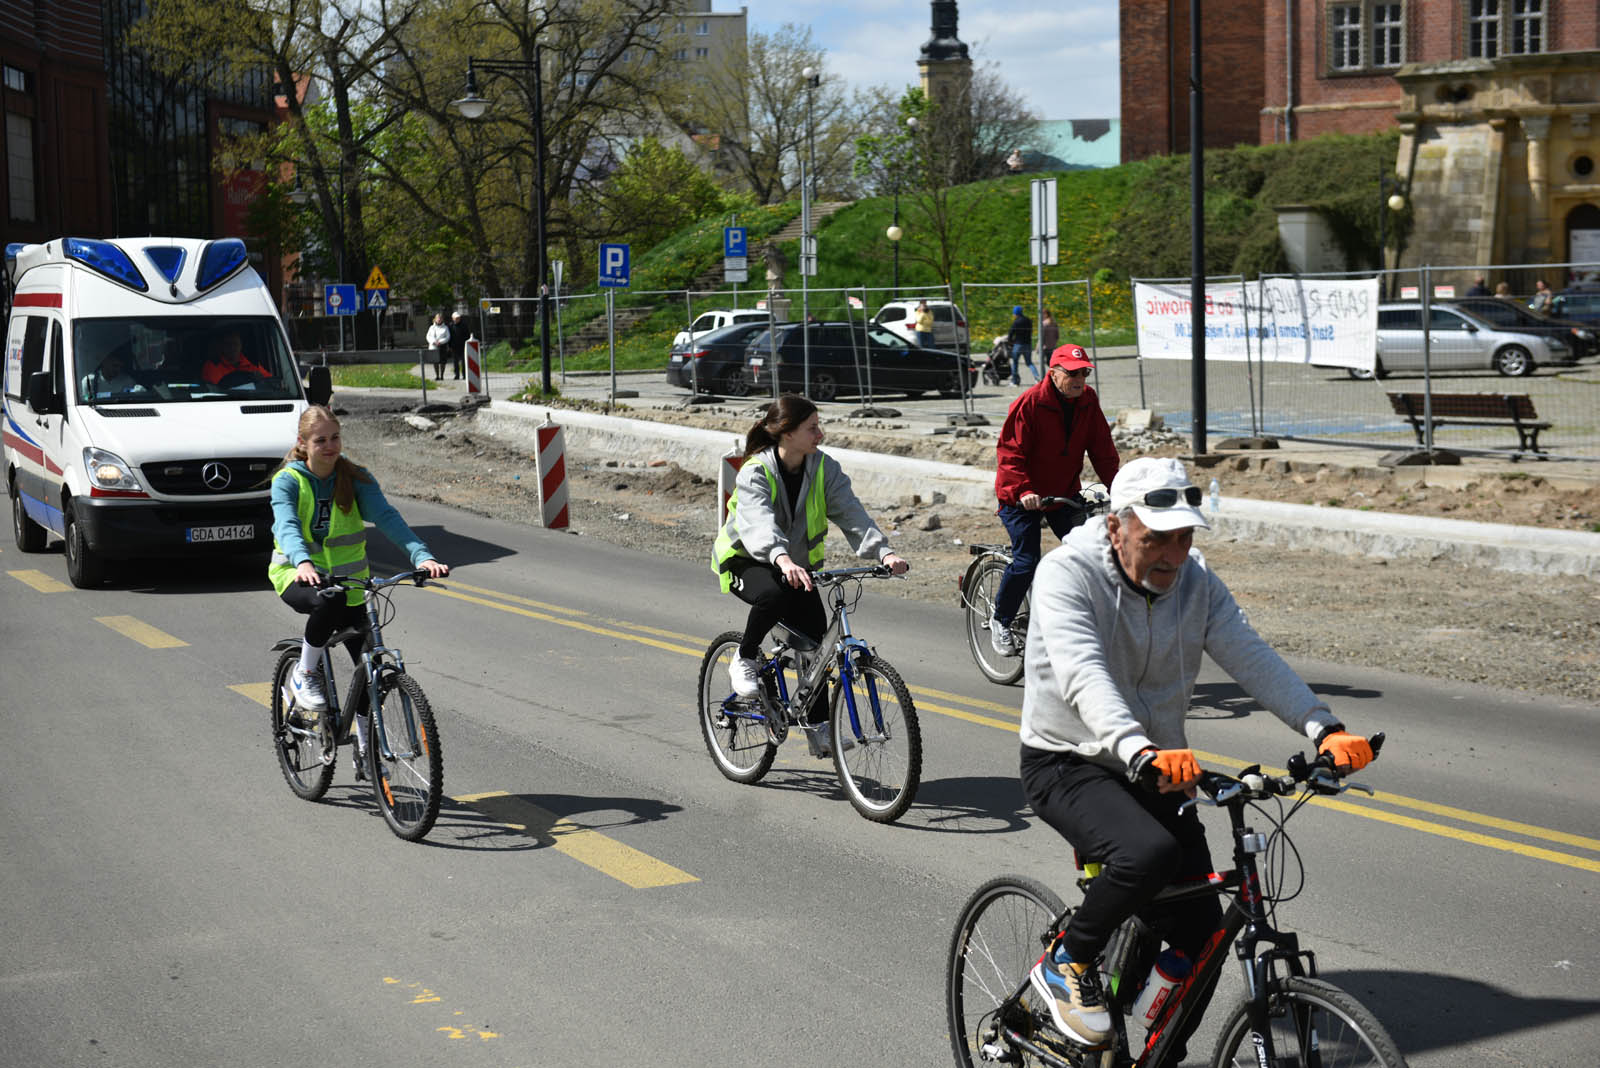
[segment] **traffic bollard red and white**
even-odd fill
[[[548,411],[545,422],[536,427],[537,453],[536,457],[542,525],[548,529],[563,529],[569,527],[568,498],[564,460],[564,439],[562,428],[552,422]]]
[[[466,368],[467,390],[468,394],[475,394],[486,393],[483,383],[483,375],[481,365],[481,343],[475,337],[471,337],[465,342],[464,351]]]

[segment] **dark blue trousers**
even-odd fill
[[[994,618],[1000,623],[1009,624],[1016,615],[1029,588],[1041,556],[1041,524],[1047,521],[1058,538],[1064,538],[1069,531],[1084,520],[1081,511],[1068,507],[1045,511],[1030,511],[1016,505],[1002,505],[997,513],[1012,540],[1013,559],[1003,575],[995,600]]]

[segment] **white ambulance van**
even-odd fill
[[[89,588],[104,582],[111,560],[221,553],[261,553],[272,547],[269,477],[294,442],[306,396],[280,318],[241,241],[146,237],[108,240],[69,238],[5,248],[11,312],[6,326],[3,383],[3,453],[16,545],[24,552],[41,552],[52,534],[63,539],[68,575],[75,586]]]

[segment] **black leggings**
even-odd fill
[[[308,615],[304,636],[307,643],[315,647],[325,646],[335,631],[349,627],[365,630],[366,614],[364,605],[347,605],[345,595],[329,599],[318,596],[317,588],[292,581],[281,597],[284,603],[298,613]],[[359,663],[364,637],[358,636],[346,641],[345,646],[353,661]]]
[[[739,652],[742,657],[755,660],[761,656],[761,642],[776,624],[783,623],[788,629],[819,642],[827,628],[827,616],[820,595],[815,589],[809,590],[790,587],[775,566],[742,556],[736,556],[730,563],[733,593],[751,606]]]

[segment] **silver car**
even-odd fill
[[[1430,370],[1492,370],[1509,377],[1530,375],[1536,366],[1574,363],[1574,354],[1563,338],[1522,333],[1496,326],[1457,308],[1435,304],[1429,307],[1428,353]],[[1378,310],[1376,364],[1373,372],[1350,369],[1351,378],[1381,378],[1391,371],[1414,371],[1423,369],[1424,336],[1421,302],[1381,304]]]

